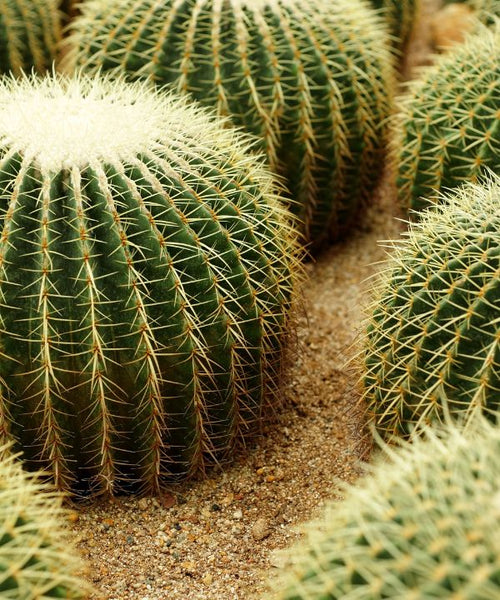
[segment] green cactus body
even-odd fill
[[[466,416],[480,410],[493,414],[499,409],[500,391],[500,180],[496,177],[484,187],[469,183],[447,198],[448,204],[426,213],[422,222],[413,226],[406,238],[394,243],[394,250],[382,279],[367,330],[365,355],[364,395],[372,419],[383,436],[405,435],[426,421],[443,420],[448,414]]]
[[[316,249],[329,238],[337,239],[348,227],[362,202],[373,188],[384,144],[385,120],[390,111],[390,91],[392,79],[391,57],[380,21],[371,9],[357,0],[240,0],[143,0],[131,4],[126,0],[91,0],[82,5],[82,16],[74,21],[66,69],[77,65],[91,71],[98,68],[123,73],[129,78],[148,77],[158,84],[166,84],[195,98],[258,137],[272,168],[283,176],[294,200],[292,207],[303,223],[304,238]]]
[[[413,28],[420,4],[419,0],[370,0],[372,5],[377,9],[381,11],[389,26],[389,30],[393,37],[393,45],[397,48],[403,48],[409,39]]]
[[[425,439],[419,439],[396,450],[387,450],[387,455],[373,465],[368,475],[357,485],[344,487],[344,501],[329,504],[321,518],[306,526],[306,539],[285,552],[289,563],[279,579],[271,585],[278,593],[265,596],[285,600],[419,600],[428,599],[493,600],[500,595],[500,429],[482,421],[467,433],[452,427],[438,433],[430,431]]]
[[[27,462],[51,471],[59,489],[82,487],[92,493],[119,491],[136,482],[145,490],[155,490],[166,480],[190,475],[229,456],[237,441],[257,433],[265,406],[273,404],[278,388],[295,282],[300,271],[295,232],[290,215],[283,207],[273,180],[257,158],[247,153],[248,143],[197,109],[151,91],[147,85],[85,78],[6,81],[0,85],[0,184],[2,236],[0,245],[1,351],[0,375],[2,384],[0,408],[9,438],[15,439]]]
[[[57,0],[1,0],[0,5],[0,75],[11,72],[17,76],[23,71],[29,72],[33,69],[41,73],[47,70],[56,56],[56,49],[61,37],[60,22],[60,16],[57,7]]]
[[[61,506],[61,498],[34,476],[26,474],[5,445],[0,447],[0,597],[6,600],[36,600],[54,598],[74,599],[86,598],[90,594],[91,586],[75,574],[82,570],[83,563],[79,558],[63,526],[67,513]]]
[[[482,27],[480,34],[474,36],[439,58],[434,66],[430,67],[422,78],[411,85],[409,93],[402,101],[400,113],[395,123],[397,140],[394,155],[394,167],[397,174],[398,193],[402,204],[418,211],[434,201],[437,190],[453,188],[468,180],[474,181],[486,167],[498,172],[500,165],[500,26],[492,30]]]

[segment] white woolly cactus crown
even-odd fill
[[[55,75],[44,78],[25,76],[18,79],[6,78],[0,81],[0,147],[8,148],[10,152],[20,152],[45,170],[54,171],[74,166],[82,168],[96,161],[108,163],[121,162],[162,146],[178,149],[185,142],[203,152],[223,153],[231,149],[234,155],[239,155],[243,162],[247,162],[246,153],[252,143],[250,138],[221,128],[221,120],[210,119],[207,111],[196,107],[175,95],[159,91],[143,82],[126,83],[122,78],[98,77],[79,74],[73,77]],[[260,166],[259,161],[255,161],[257,172],[268,190],[272,179]]]

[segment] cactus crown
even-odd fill
[[[3,434],[15,440],[29,464],[52,471],[58,488],[112,493],[138,483],[145,490],[158,489],[168,479],[195,474],[207,465],[227,459],[238,441],[258,432],[264,411],[278,396],[284,346],[289,332],[289,316],[300,264],[293,219],[282,205],[274,179],[250,151],[248,138],[223,128],[203,110],[149,88],[149,84],[86,77],[56,77],[9,79],[0,82],[0,224],[0,281],[1,313],[0,414]]]
[[[480,420],[468,433],[452,426],[438,432],[429,430],[426,437],[387,452],[390,461],[380,460],[371,467],[370,474],[357,485],[344,488],[344,501],[329,504],[324,517],[306,526],[306,540],[285,553],[291,564],[273,586],[278,592],[275,597],[284,600],[370,600],[377,598],[415,600],[426,598],[459,598],[463,600],[493,599],[500,595],[500,430]]]
[[[423,77],[410,85],[409,92],[401,101],[401,110],[394,122],[395,129],[394,168],[397,173],[398,192],[402,204],[413,209],[420,209],[429,205],[440,189],[450,189],[466,181],[475,181],[487,166],[495,172],[499,167],[500,145],[500,23],[496,28],[488,29],[482,26],[479,34],[471,36],[438,59],[434,65],[424,70]]]
[[[75,575],[81,570],[82,564],[63,527],[63,521],[67,512],[61,507],[61,497],[39,479],[23,472],[20,464],[5,446],[0,446],[0,591],[2,598],[10,598],[20,600],[35,600],[43,598],[65,598],[70,599],[87,597],[91,590],[90,585]]]
[[[82,15],[73,22],[65,68],[71,70],[76,65],[88,71],[99,69],[124,73],[131,79],[147,77],[159,84],[166,84],[180,92],[188,94],[258,137],[261,149],[266,152],[270,166],[284,177],[296,202],[292,207],[304,223],[305,239],[318,246],[329,237],[338,237],[351,223],[362,199],[368,196],[374,184],[373,172],[384,146],[385,121],[391,105],[392,61],[381,20],[365,3],[355,0],[311,0],[306,3],[295,0],[246,1],[240,0],[165,1],[143,0],[132,5],[126,0],[91,0],[82,4]]]
[[[61,37],[60,15],[57,8],[59,0],[1,0],[0,5],[0,74],[11,72],[17,76],[23,71],[29,71],[33,69],[40,73],[48,69],[56,56],[57,46]]]
[[[188,121],[184,108],[136,86],[105,86],[101,81],[83,78],[73,80],[43,79],[35,86],[32,79],[26,77],[20,82],[7,79],[0,90],[0,146],[21,154],[31,160],[43,171],[55,171],[74,167],[82,168],[94,162],[109,163],[124,161],[147,151],[156,143],[170,144],[182,131],[193,132],[199,123]]]
[[[448,204],[426,213],[421,223],[412,225],[406,237],[392,244],[393,250],[382,276],[367,330],[365,356],[364,396],[374,423],[384,436],[409,434],[415,426],[448,415],[470,415],[478,410],[494,414],[500,407],[500,328],[500,179],[494,175],[484,186],[469,184],[444,197]]]

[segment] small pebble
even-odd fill
[[[257,541],[261,541],[269,536],[271,532],[271,530],[267,522],[264,518],[259,518],[254,524],[251,531],[252,537]]]

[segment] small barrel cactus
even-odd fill
[[[500,171],[500,25],[490,30],[482,26],[480,34],[469,37],[464,43],[456,46],[448,53],[440,57],[435,64],[427,69],[421,80],[416,80],[410,87],[410,91],[401,103],[401,111],[395,121],[396,137],[394,159],[400,201],[406,207],[418,210],[434,202],[437,190],[453,188],[468,180],[474,181],[487,166],[494,171]]]
[[[385,142],[386,119],[391,108],[392,59],[381,20],[369,6],[358,0],[210,0],[179,2],[175,0],[143,0],[132,5],[128,0],[90,0],[81,6],[82,16],[74,20],[65,69],[69,71],[77,65],[90,72],[97,69],[126,73],[127,78],[149,77],[158,84],[166,84],[195,98],[258,137],[272,168],[283,176],[294,200],[291,207],[303,223],[303,235],[314,251],[330,238],[336,239],[349,227],[362,202],[373,189]]]
[[[431,420],[444,420],[449,414],[466,418],[480,409],[491,415],[500,408],[500,178],[494,177],[483,186],[469,183],[447,197],[448,203],[426,212],[422,222],[412,226],[406,238],[394,243],[394,251],[387,263],[367,329],[365,354],[364,395],[372,419],[383,437],[410,434],[414,427]]]
[[[418,600],[429,599],[492,600],[500,597],[500,429],[481,420],[469,433],[452,426],[438,432],[429,431],[427,436],[388,453],[389,460],[379,460],[359,484],[345,488],[343,501],[329,504],[321,519],[306,526],[306,540],[286,552],[289,563],[273,586],[277,593],[265,597],[283,600]]]
[[[18,77],[22,70],[29,72],[33,69],[41,73],[47,70],[56,57],[57,46],[61,37],[61,26],[57,0],[1,0],[0,5],[0,75],[11,72]]]
[[[372,5],[377,9],[381,11],[389,26],[389,30],[393,38],[393,45],[397,48],[403,48],[409,39],[416,19],[420,4],[420,0],[370,0]]]
[[[1,324],[0,399],[1,431],[24,452],[25,463],[51,472],[59,489],[94,493],[133,489],[156,490],[168,479],[188,476],[228,457],[237,441],[259,432],[262,414],[278,392],[284,348],[289,334],[289,315],[301,259],[292,217],[283,206],[272,177],[259,159],[247,152],[249,141],[183,101],[157,93],[146,83],[128,84],[103,78],[5,78],[0,84],[0,270]]]
[[[76,574],[82,571],[83,563],[79,558],[63,525],[66,518],[66,512],[61,505],[61,496],[55,493],[37,477],[26,474],[6,446],[0,446],[0,595],[3,600],[36,600],[54,598],[74,599],[88,597],[91,590],[90,585]]]

